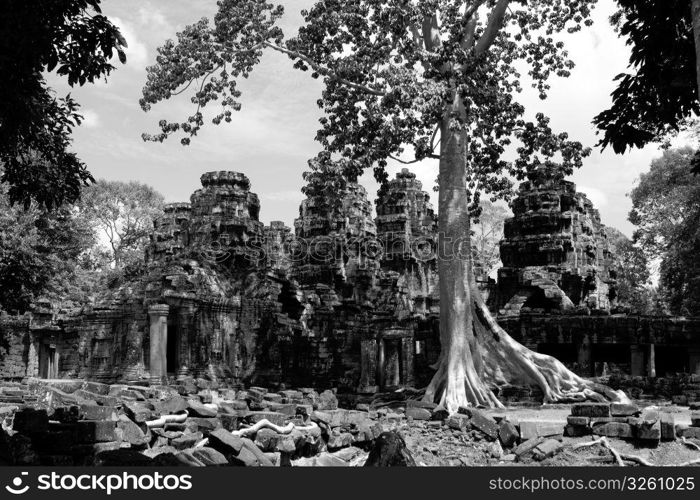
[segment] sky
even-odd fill
[[[63,81],[49,74],[48,83],[61,95],[71,93],[82,106],[83,124],[74,132],[74,148],[96,179],[135,180],[149,184],[163,194],[167,202],[188,201],[191,193],[200,187],[201,173],[214,170],[233,170],[245,173],[251,179],[252,189],[261,198],[261,221],[281,220],[291,227],[301,201],[302,173],[307,167],[307,160],[318,154],[319,146],[314,139],[321,113],[316,104],[322,84],[292,67],[290,59],[276,52],[267,53],[249,79],[241,82],[243,109],[234,115],[232,123],[215,126],[209,122],[187,148],[180,145],[178,136],[161,143],[146,143],[140,138],[143,132],[157,132],[157,123],[162,117],[180,121],[192,113],[192,105],[185,95],[155,106],[146,114],[138,104],[146,76],[146,67],[154,63],[157,48],[187,25],[216,13],[216,0],[103,0],[103,11],[122,31],[129,44],[126,65],[121,65],[104,81],[72,89]],[[519,99],[527,108],[527,118],[541,111],[550,117],[554,131],[568,131],[571,137],[593,148],[597,140],[591,119],[611,104],[610,94],[614,88],[613,77],[626,70],[629,52],[623,40],[618,38],[607,20],[615,7],[612,0],[601,0],[594,12],[594,26],[566,37],[567,47],[577,65],[570,78],[553,78],[549,99],[541,101],[534,90],[526,89]],[[639,174],[648,170],[651,160],[661,155],[657,146],[648,147],[621,155],[597,148],[572,178],[600,211],[603,223],[617,228],[630,236],[634,228],[626,219],[632,204],[627,196]],[[280,24],[288,36],[292,36],[302,21],[299,11],[312,5],[312,0],[282,0],[286,13]],[[430,192],[437,174],[437,163],[433,160],[409,166]],[[373,197],[377,186],[369,173],[360,179]],[[395,164],[390,166],[391,177],[403,167]]]

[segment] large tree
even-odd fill
[[[514,179],[524,180],[529,169],[543,165],[570,173],[588,152],[581,144],[551,130],[548,118],[538,113],[534,121],[525,120],[525,108],[515,98],[522,85],[520,71],[527,70],[533,85],[544,99],[552,75],[567,76],[572,66],[560,35],[588,24],[593,0],[349,0],[321,0],[302,13],[305,21],[295,37],[287,39],[277,24],[283,13],[283,7],[257,0],[221,0],[213,24],[207,18],[187,27],[158,50],[157,65],[150,67],[141,103],[145,111],[158,102],[191,89],[195,112],[182,123],[160,121],[160,132],[143,138],[158,141],[181,132],[184,145],[204,126],[204,107],[218,102],[221,106],[211,122],[231,121],[232,111],[240,109],[238,79],[248,77],[268,49],[289,55],[295,67],[323,80],[325,87],[318,102],[325,112],[317,138],[325,150],[343,158],[344,177],[355,180],[365,168],[373,168],[378,181],[387,181],[386,166],[391,159],[407,162],[439,158],[439,219],[440,337],[442,349],[434,378],[426,390],[426,398],[445,404],[451,412],[464,405],[501,405],[492,389],[503,381],[540,385],[547,401],[623,396],[576,376],[555,359],[526,349],[500,328],[488,310],[476,286],[471,259],[470,212],[478,204],[481,191],[496,197],[509,197]],[[513,144],[514,160],[507,161],[505,151]]]
[[[619,82],[612,95],[612,106],[595,117],[594,122],[603,134],[600,144],[604,147],[610,146],[619,154],[632,147],[640,148],[652,142],[663,142],[685,129],[700,112],[700,0],[617,0],[620,9],[612,16],[611,22],[631,49],[628,72],[617,75],[615,79]],[[695,171],[700,173],[700,162],[696,160]]]
[[[153,221],[162,214],[163,204],[163,196],[149,185],[134,181],[128,182],[101,180],[85,189],[78,205],[91,228],[95,231],[97,239],[107,243],[113,266],[119,270],[137,261],[142,261],[145,246],[153,229]]]
[[[124,49],[126,42],[117,28],[100,11],[101,0],[4,0],[0,18],[0,157],[3,172],[0,181],[7,184],[10,201],[29,206],[32,200],[44,207],[55,208],[66,202],[74,202],[79,196],[81,187],[88,184],[93,180],[85,165],[71,149],[73,128],[81,124],[78,104],[70,95],[60,98],[48,86],[44,77],[46,72],[55,72],[58,76],[66,78],[70,86],[81,85],[105,77],[113,70],[112,57],[116,55],[123,64],[126,60]]]
[[[666,150],[662,156],[652,162],[649,172],[642,174],[638,183],[630,194],[634,206],[628,219],[637,226],[634,236],[650,259],[660,259],[660,285],[667,300],[670,311],[674,314],[685,314],[700,315],[700,225],[700,177],[691,174],[689,166],[696,151],[689,148]]]

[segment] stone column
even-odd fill
[[[165,304],[156,304],[149,307],[148,311],[150,320],[150,377],[151,383],[157,384],[161,384],[167,381],[167,318],[169,310],[169,306]]]
[[[177,371],[177,380],[182,380],[188,377],[189,373],[189,368],[191,364],[190,360],[190,356],[189,335],[190,337],[192,326],[193,312],[189,307],[184,307],[178,310],[179,322],[178,364]]]
[[[363,393],[372,393],[377,392],[377,342],[375,339],[361,340],[361,367],[360,382],[358,392]]]
[[[700,375],[700,347],[691,347],[688,349],[689,363],[689,370],[691,374]]]
[[[384,388],[385,380],[385,346],[384,339],[378,339],[377,360],[377,383],[380,389]]]
[[[641,345],[630,345],[631,353],[631,359],[630,370],[632,376],[642,376],[645,374],[644,365],[644,352]]]
[[[591,341],[589,336],[585,335],[578,347],[577,352],[577,357],[580,373],[583,376],[590,376],[594,374],[593,366]]]
[[[413,369],[414,351],[414,341],[413,337],[405,337],[401,339],[401,357],[402,379],[401,383],[405,386],[412,386],[414,381],[413,378],[414,373]]]
[[[655,353],[655,346],[653,343],[648,345],[648,357],[647,372],[647,376],[651,378],[656,378]]]

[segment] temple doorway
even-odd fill
[[[178,361],[179,353],[178,344],[179,336],[176,326],[169,323],[167,329],[166,363],[166,369],[168,374],[176,374],[179,365]]]
[[[45,379],[55,379],[58,375],[58,358],[55,345],[48,343],[42,343],[40,347],[39,360],[39,377]]]

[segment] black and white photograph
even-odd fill
[[[318,494],[409,495],[415,481],[434,497],[444,487],[488,497],[568,495],[691,497],[700,466],[700,0],[1,0],[0,19],[0,494],[63,498],[234,496],[267,483],[280,495],[302,495],[299,482],[330,481]]]

